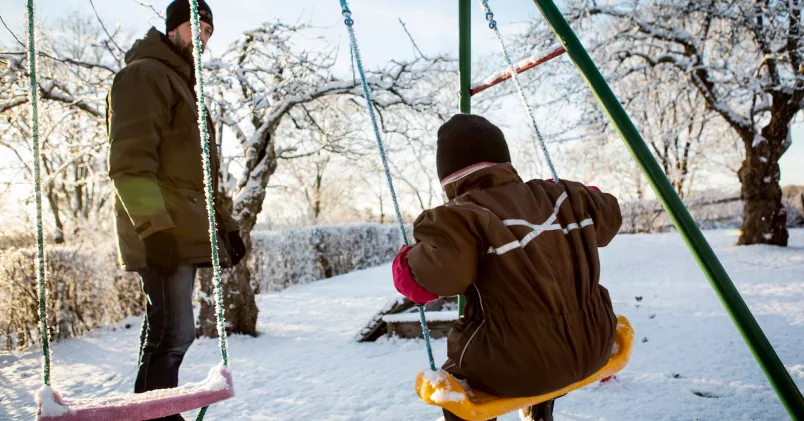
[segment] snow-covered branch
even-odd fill
[[[649,136],[654,154],[661,160],[674,150],[679,151],[678,157],[693,157],[694,148],[687,148],[682,134],[704,139],[718,137],[739,139],[742,164],[737,174],[742,183],[747,215],[740,244],[765,243],[785,245],[787,237],[781,215],[778,160],[791,145],[791,123],[804,107],[804,69],[802,65],[801,2],[780,0],[741,0],[726,2],[705,2],[693,0],[615,2],[605,6],[594,0],[567,0],[565,14],[572,25],[583,28],[589,22],[587,35],[597,45],[591,51],[625,106],[651,136],[655,126],[661,137]],[[674,117],[665,115],[677,102],[665,104],[665,110],[650,110],[643,98],[650,96],[655,101],[665,101],[669,92],[695,92],[691,99],[717,118],[704,115],[700,121],[707,129],[689,131],[699,123],[679,117],[699,108],[675,109],[682,114]],[[581,122],[592,127],[609,127],[592,100],[587,99],[588,111],[581,114]],[[537,33],[543,25],[535,21],[528,33]],[[674,167],[666,159],[663,163],[666,173]],[[673,123],[668,126],[660,123],[663,115]],[[718,129],[725,122],[727,130]],[[652,80],[661,74],[662,81]]]
[[[5,102],[0,102],[0,114],[1,114],[17,106],[28,103],[28,96],[20,96],[22,97],[17,97]]]
[[[77,98],[68,92],[64,85],[54,82],[48,82],[40,84],[40,96],[44,99],[64,103],[73,107],[75,107],[88,113],[95,117],[100,119],[104,118],[105,113],[84,99]]]
[[[365,136],[355,136],[361,131],[368,135],[367,127],[363,124],[365,99],[359,79],[341,77],[332,73],[337,51],[324,42],[317,46],[299,43],[308,27],[271,22],[248,31],[222,55],[206,66],[211,84],[221,87],[222,96],[217,100],[228,110],[220,120],[233,131],[242,149],[242,171],[232,195],[234,213],[246,227],[252,226],[262,206],[268,181],[277,167],[277,160],[287,156],[287,150],[293,150],[293,158],[310,157],[319,152],[346,154],[361,153],[354,148],[364,143]],[[367,72],[369,86],[373,93],[373,100],[385,127],[391,120],[401,122],[401,117],[385,118],[383,111],[398,113],[416,113],[437,117],[446,114],[446,108],[438,100],[439,95],[445,96],[452,85],[435,80],[456,75],[453,59],[438,57],[393,61],[381,68]]]

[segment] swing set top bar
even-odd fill
[[[529,59],[524,60],[516,65],[516,73],[520,74],[526,71],[534,68],[564,54],[567,50],[562,46],[555,48],[552,47]],[[511,71],[506,70],[490,77],[482,82],[472,86],[470,91],[473,96],[511,78],[512,76]]]
[[[661,169],[633,123],[576,35],[552,0],[533,0],[536,4],[613,124],[653,189],[715,291],[791,417],[794,421],[804,421],[804,398],[756,321],[709,244]],[[470,79],[471,66],[470,0],[460,0],[460,62],[461,112],[469,114],[472,91]]]

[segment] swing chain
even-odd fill
[[[354,29],[352,25],[354,22],[351,18],[351,11],[349,11],[346,0],[340,0],[343,13],[346,18],[345,22],[349,35],[351,47],[356,65],[361,78],[361,82],[368,112],[377,143],[381,159],[385,172],[386,178],[399,225],[404,244],[408,245],[409,243],[397,196],[395,191],[392,177],[390,167],[382,140],[379,125],[373,107],[371,93],[364,70],[359,48]],[[432,371],[436,370],[423,305],[417,305],[424,339],[426,345],[429,364]]]
[[[223,366],[228,367],[227,337],[225,326],[225,317],[223,307],[224,303],[221,282],[221,271],[218,247],[214,206],[213,177],[218,176],[211,173],[211,157],[204,88],[201,58],[200,19],[197,0],[190,0],[191,12],[191,26],[193,38],[194,58],[194,67],[196,79],[198,121],[202,151],[201,155],[204,174],[206,208],[208,217],[211,251],[211,261],[213,268],[214,295],[217,331],[219,336],[218,340]]]
[[[348,27],[352,27],[354,23],[354,21],[351,16],[351,11],[348,6],[347,4],[343,3],[342,6],[342,14],[345,18],[344,22]]]
[[[521,84],[517,75],[516,68],[507,49],[503,38],[493,18],[493,14],[487,0],[480,0],[481,6],[486,13],[486,17],[490,22],[489,27],[494,31],[497,38],[504,57],[508,65],[511,79],[515,86],[518,94],[528,116],[530,124],[538,140],[539,146],[544,156],[553,178],[553,183],[559,183],[559,178],[543,136],[537,125],[533,112],[528,102]]]
[[[489,28],[492,29],[496,29],[497,27],[497,23],[495,19],[494,20],[494,15],[492,11],[490,9],[488,5],[488,1],[486,0],[482,0],[483,5],[486,12],[485,14],[485,18],[489,23]]]
[[[38,296],[38,305],[42,346],[43,362],[42,366],[43,374],[43,382],[46,386],[50,386],[50,369],[51,365],[49,329],[47,315],[47,298],[48,292],[47,287],[42,210],[41,147],[39,140],[38,105],[38,92],[36,64],[35,11],[33,0],[28,0],[26,5],[27,13],[27,50],[29,70],[29,98],[31,106],[31,130],[33,158],[35,202],[36,216],[36,236],[37,244],[36,273]]]
[[[193,43],[194,68],[196,80],[196,90],[198,114],[198,121],[202,151],[202,160],[207,214],[208,218],[211,255],[211,261],[213,269],[214,298],[219,347],[223,366],[228,368],[229,362],[227,348],[227,338],[221,275],[221,270],[216,231],[216,224],[214,206],[213,177],[218,175],[212,173],[209,127],[207,123],[207,109],[205,103],[205,98],[202,63],[202,45],[200,35],[200,21],[198,0],[189,0],[191,11],[191,27]],[[203,406],[195,420],[202,421],[209,406]]]

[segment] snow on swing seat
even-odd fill
[[[533,397],[511,398],[498,397],[481,391],[468,389],[468,385],[458,380],[448,373],[442,370],[434,371],[426,370],[419,373],[416,380],[416,391],[418,395],[425,403],[441,407],[468,421],[482,421],[490,419],[561,396],[575,390],[614,375],[626,366],[630,358],[633,348],[634,331],[628,320],[623,316],[618,316],[618,321],[615,342],[609,362],[592,376],[553,392]]]
[[[220,365],[211,369],[206,379],[197,383],[190,383],[177,388],[157,390],[142,393],[100,398],[82,399],[64,399],[49,387],[43,386],[39,391],[37,397],[38,410],[36,421],[141,421],[173,415],[210,405],[233,397],[235,393],[231,373],[228,369]]]

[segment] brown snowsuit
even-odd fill
[[[556,390],[587,377],[605,365],[610,356],[615,337],[616,319],[607,289],[599,285],[600,267],[598,248],[607,245],[617,233],[622,221],[617,198],[572,181],[522,181],[511,164],[499,164],[471,172],[444,186],[450,202],[422,214],[414,223],[414,235],[418,244],[409,251],[408,262],[415,281],[428,291],[441,296],[466,295],[465,317],[454,324],[448,338],[448,360],[444,368],[455,376],[466,379],[474,387],[499,396],[520,397],[537,395]]]

